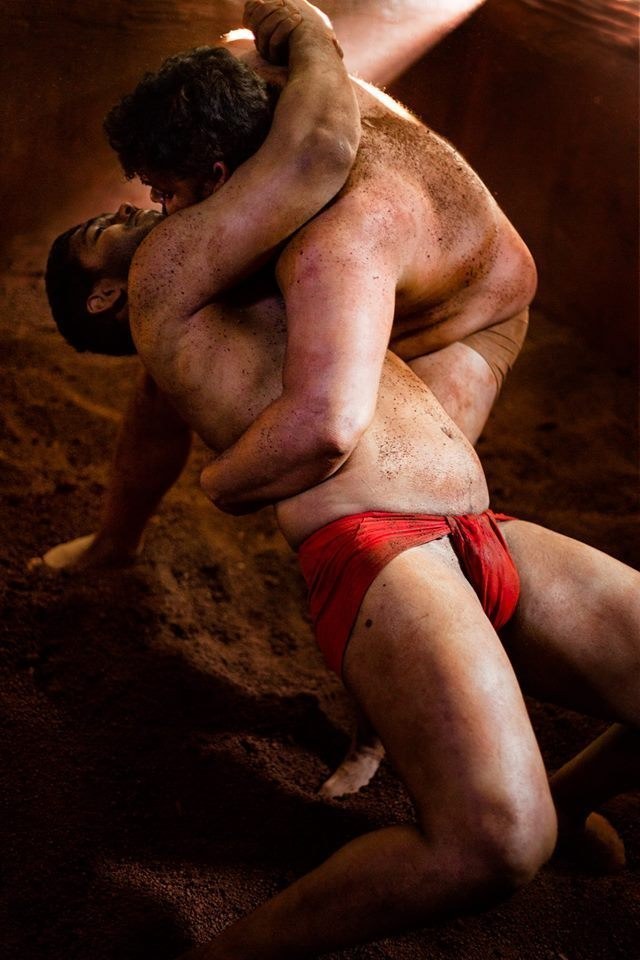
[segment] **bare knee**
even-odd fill
[[[552,855],[557,839],[557,819],[553,803],[550,795],[534,805],[523,809],[502,807],[490,812],[479,825],[479,829],[471,840],[470,873],[477,871],[476,880],[490,899],[499,899],[512,893],[532,880],[542,866]]]
[[[441,856],[455,874],[460,888],[467,891],[469,909],[485,907],[504,899],[529,882],[553,853],[557,838],[557,819],[550,793],[546,791],[536,800],[523,802],[519,800],[479,803],[476,809],[454,824],[438,838],[437,844]]]
[[[480,803],[473,813],[468,806],[465,816],[453,815],[446,824],[432,822],[417,834],[410,863],[410,879],[403,895],[402,915],[404,924],[419,925],[433,921],[436,916],[441,919],[486,908],[502,901],[531,880],[554,851],[557,835],[556,815],[549,793],[534,803]]]

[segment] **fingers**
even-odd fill
[[[261,56],[268,60],[277,62],[286,59],[286,46],[289,36],[302,20],[302,15],[290,4],[283,0],[249,0],[245,6],[243,22],[254,34],[256,46]]]
[[[286,62],[287,43],[291,34],[304,19],[302,14],[290,0],[248,0],[244,9],[243,22],[254,34],[256,46],[261,56],[272,62]]]
[[[271,62],[286,62],[286,54],[288,38],[292,32],[301,21],[301,17],[299,15],[296,19],[289,17],[280,21],[271,34],[268,44],[268,52],[262,55]],[[271,24],[271,17],[268,24]]]
[[[285,9],[285,4],[284,0],[248,0],[245,4],[243,19],[244,25],[252,29],[260,27],[268,17],[277,12]]]

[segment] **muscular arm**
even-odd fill
[[[290,42],[290,79],[281,96],[271,131],[259,154],[238,170],[226,188],[196,209],[173,216],[168,227],[169,241],[146,245],[129,276],[131,322],[143,341],[162,329],[163,316],[184,321],[190,310],[169,294],[188,290],[192,298],[209,300],[243,270],[249,270],[258,257],[309,218],[335,194],[348,175],[359,140],[359,114],[357,104],[329,31],[305,27],[295,29],[295,42]],[[53,549],[47,556],[51,566],[99,566],[124,562],[134,554],[149,518],[184,466],[190,445],[190,432],[149,374],[142,375],[121,427],[98,534]],[[282,194],[293,199],[279,211]]]
[[[329,31],[305,20],[291,34],[289,46],[289,79],[280,96],[269,135],[257,153],[236,170],[224,186],[203,202],[172,215],[152,232],[136,253],[129,276],[130,315],[132,331],[143,360],[153,370],[153,363],[173,334],[205,305],[265,261],[278,245],[330,201],[344,183],[351,168],[359,140],[359,112],[355,95]]]
[[[206,468],[201,477],[202,487],[218,507],[237,514],[293,496],[331,476],[347,458],[374,415],[381,371],[394,313],[396,278],[393,265],[372,237],[360,232],[347,211],[338,211],[327,222],[317,221],[290,243],[279,261],[278,278],[287,307],[288,333],[282,395],[266,408],[234,445]]]
[[[101,567],[125,563],[135,555],[145,527],[162,497],[179,476],[187,460],[192,433],[147,373],[141,370],[122,422],[112,465],[109,485],[96,535],[56,548],[44,558],[49,566]]]
[[[177,479],[186,463],[191,443],[191,432],[184,422],[148,374],[142,370],[124,416],[116,446],[109,489],[104,504],[100,528],[95,543],[106,537],[125,550],[133,552],[139,543],[146,523],[157,507],[161,498]]]

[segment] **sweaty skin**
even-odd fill
[[[349,182],[336,202],[298,236],[280,259],[277,275],[288,306],[289,334],[283,392],[275,395],[262,417],[214,467],[216,487],[211,487],[212,470],[205,474],[209,492],[218,505],[242,511],[282,493],[282,485],[260,490],[274,464],[294,490],[308,486],[340,466],[367,420],[375,400],[381,362],[395,311],[392,347],[414,365],[467,435],[476,440],[497,394],[496,382],[482,356],[456,340],[513,315],[531,299],[535,276],[528,252],[480,182],[453,150],[378,91],[353,87],[365,116],[363,144]],[[149,256],[153,285],[149,304],[142,296],[141,312],[147,319],[138,327],[138,345],[145,364],[191,425],[204,395],[196,386],[207,378],[192,334],[195,356],[188,362],[183,342],[178,354],[171,346],[170,323],[192,306],[174,302],[177,289],[211,299],[254,261],[250,257],[287,233],[301,197],[310,215],[310,181],[322,187],[327,178],[307,177],[303,184],[287,178],[281,158],[297,146],[290,141],[265,155],[264,148],[215,195],[189,223],[185,216],[182,236],[159,234]],[[120,523],[125,489],[110,490],[105,507],[105,521],[85,558],[90,562],[112,555],[114,542],[132,554],[148,514],[142,509],[140,523]],[[262,282],[245,283],[242,296],[246,304],[267,315],[280,307],[278,291]],[[170,462],[149,482],[142,476],[144,496],[131,488],[128,497],[153,509],[162,493],[155,480],[176,471]],[[168,184],[162,179],[156,181],[155,200],[171,186],[170,210],[194,201],[197,195],[190,184]],[[178,400],[170,367],[179,354],[182,373],[189,367],[191,400]],[[151,377],[142,381],[136,406],[154,411],[160,399]],[[238,483],[238,469],[256,498],[218,496],[221,482]],[[198,261],[189,250],[209,230],[210,240],[201,246],[216,263]],[[130,451],[123,431],[116,456],[115,481],[119,481],[118,463],[128,461]],[[167,328],[160,325],[152,294],[160,295],[169,313]],[[172,442],[178,452],[189,446],[177,428]],[[262,64],[258,68],[282,83],[283,74]],[[162,342],[160,366],[154,358],[153,337]],[[147,438],[137,439],[140,455],[149,445]],[[135,317],[136,271],[131,282]],[[307,74],[307,91],[319,85]],[[290,116],[287,132],[296,128],[296,117]],[[366,782],[366,773],[351,788]],[[315,303],[324,305],[318,318]],[[163,242],[167,261],[160,259]],[[323,174],[322,158],[315,168]],[[177,423],[172,408],[168,420]]]
[[[570,810],[578,799],[571,782],[581,784],[580,810],[587,810],[594,786],[601,801],[608,784],[627,789],[637,783],[640,646],[640,577],[635,572],[581,544],[517,520],[501,526],[523,583],[520,603],[500,642],[462,573],[447,538],[405,551],[380,572],[365,597],[345,655],[344,681],[362,711],[379,732],[391,760],[411,794],[416,809],[417,825],[386,828],[353,840],[322,865],[189,956],[189,960],[265,960],[308,957],[493,903],[529,879],[553,851],[556,826],[551,792],[509,656],[528,691],[561,704],[621,721],[630,726],[611,738],[599,759],[585,758],[591,778],[585,787],[581,761],[558,780],[558,790]],[[293,546],[333,518],[370,509],[447,514],[484,511],[488,501],[485,479],[472,445],[441,408],[428,388],[394,355],[388,352],[382,362],[378,400],[370,423],[344,464],[322,483],[275,505],[280,528]],[[198,312],[169,345],[171,376],[163,385],[194,428],[214,449],[228,448],[279,395],[287,341],[284,302],[276,297],[229,296]],[[600,643],[603,618],[607,621],[607,645]],[[599,783],[596,771],[604,766],[607,776]],[[199,382],[198,395],[189,389],[193,378]],[[576,832],[585,826],[578,816]]]
[[[285,237],[316,213],[344,184],[354,159],[360,132],[359,110],[331,30],[309,3],[277,3],[276,30],[262,24],[256,30],[256,42],[268,41],[276,32],[283,43],[283,24],[288,35],[289,72],[266,143],[252,160],[236,171],[226,196],[242,199],[218,232],[237,253],[237,261],[227,261],[230,278],[252,271]],[[85,568],[118,565],[131,561],[138,550],[147,520],[185,465],[192,431],[146,370],[142,371],[126,412],[116,446],[112,470],[97,534],[54,547],[43,557],[47,566]],[[97,277],[87,302],[88,312],[99,313],[125,301],[118,318],[128,324],[128,276],[133,252],[162,217],[159,211],[144,211],[123,203],[115,213],[94,217],[77,229],[70,245],[79,263]],[[157,198],[173,208],[194,202],[205,184],[173,178]],[[217,188],[223,183],[228,171],[211,171]],[[260,16],[261,1],[246,5]],[[175,275],[176,263],[169,264],[165,277]],[[291,201],[285,206],[280,203],[283,192]],[[188,262],[189,251],[184,251],[183,262]],[[260,61],[268,74],[270,65]],[[255,28],[253,14],[247,20]]]
[[[294,549],[309,533],[339,516],[371,509],[432,513],[477,513],[488,506],[488,495],[480,463],[470,443],[442,409],[426,386],[390,352],[383,367],[376,413],[353,453],[330,479],[294,497],[279,501],[275,511],[283,533]],[[181,389],[177,380],[160,382],[184,418],[212,450],[225,449],[243,435],[266,406],[274,402],[281,392],[286,336],[284,305],[273,299],[268,312],[263,301],[205,308],[192,320],[182,338],[168,349],[174,358],[173,370],[185,369],[200,383],[197,396]]]
[[[475,386],[474,424],[460,424],[474,440],[498,392],[490,370],[476,352],[458,343],[463,337],[525,312],[535,290],[535,269],[528,250],[479,179],[451,146],[379,93],[354,84],[363,120],[361,145],[349,179],[332,204],[299,231],[280,254],[275,272],[287,313],[288,335],[282,392],[240,438],[203,473],[203,488],[219,507],[238,512],[288,497],[326,478],[343,463],[372,417],[382,363],[388,345],[414,364],[438,396],[454,366],[455,379]],[[225,186],[202,204],[184,211],[152,234],[135,255],[130,276],[131,323],[138,350],[150,374],[174,399],[181,393],[180,408],[188,420],[197,415],[184,395],[195,397],[202,370],[195,338],[186,334],[206,298],[216,301],[227,287],[241,253],[242,232],[228,229],[243,213],[243,194],[234,174]],[[452,366],[423,368],[423,355],[442,350],[438,363],[449,346],[459,351]],[[190,255],[196,235],[205,238],[200,254]],[[251,280],[243,286],[243,296],[254,303]],[[269,311],[278,298],[261,298],[261,309]],[[448,411],[458,423],[460,406],[454,399]],[[180,340],[180,371],[175,370],[175,345]]]
[[[380,573],[366,595],[345,657],[345,682],[380,735],[415,804],[417,824],[388,828],[354,840],[319,868],[190,956],[208,960],[268,960],[308,956],[493,902],[528,879],[551,852],[555,835],[555,816],[548,783],[509,657],[526,688],[547,699],[627,723],[557,780],[557,794],[578,823],[593,798],[599,771],[619,789],[630,785],[629,755],[637,756],[640,595],[638,575],[587,547],[517,520],[502,528],[523,583],[518,609],[501,642],[489,624],[446,539],[404,552]],[[205,226],[203,213],[224,209],[234,177],[209,201],[160,225],[172,252],[153,275],[151,235],[136,259],[138,337],[166,394],[149,389],[146,401],[171,396],[182,414],[215,450],[233,446],[281,396],[283,362],[285,391],[309,378],[314,385],[327,371],[324,354],[310,341],[306,368],[291,364],[291,334],[285,329],[285,303],[268,273],[239,290],[226,287],[238,221],[224,234],[224,244],[211,237],[204,248],[185,242]],[[326,463],[331,473],[324,483],[287,497],[277,506],[278,520],[292,545],[335,516],[371,508],[446,513],[481,511],[488,501],[483,475],[470,443],[437,403],[432,393],[396,358],[385,355],[385,344],[356,343],[363,357],[377,357],[376,398],[353,446],[326,437]],[[379,306],[360,266],[360,246],[350,252],[338,231],[326,255],[333,269],[329,273],[302,248],[303,278],[334,281],[342,269],[362,280],[365,309],[384,327],[382,315],[410,286],[411,269],[385,275],[385,297]],[[171,268],[183,271],[190,255],[197,269],[209,266],[214,300],[172,317],[158,306]],[[371,279],[379,280],[377,250],[395,249],[382,228],[375,233],[376,216],[384,226],[385,203],[359,212],[370,233],[362,240]],[[490,296],[491,256],[477,279],[475,306],[489,301],[496,317],[503,299]],[[452,300],[448,319],[464,318],[463,284],[454,282],[447,295]],[[432,298],[405,298],[438,319],[437,283]],[[178,284],[178,302],[187,307],[189,291]],[[585,768],[590,779],[577,804],[576,784],[583,788]],[[411,225],[410,190],[402,214]],[[437,234],[457,246],[454,229]],[[287,458],[286,436],[276,455]],[[595,791],[600,801],[606,794],[601,781]],[[313,421],[300,422],[315,437]],[[307,305],[307,315],[326,300]],[[515,310],[518,299],[503,298]],[[606,620],[607,644],[600,642]]]
[[[444,337],[439,333],[444,308],[461,313],[456,301],[457,287],[464,291],[470,279],[456,277],[466,252],[460,242],[455,255],[447,261],[441,252],[451,246],[441,228],[447,217],[431,213],[443,208],[451,221],[457,172],[460,210],[449,229],[461,234],[459,223],[467,215],[478,236],[471,245],[481,243],[484,235],[501,234],[506,248],[517,250],[527,267],[527,252],[478,180],[449,147],[429,133],[408,114],[378,93],[357,85],[355,89],[361,106],[367,109],[364,146],[349,184],[337,203],[331,220],[325,210],[326,227],[298,238],[301,256],[312,262],[320,252],[326,275],[314,278],[322,287],[316,294],[308,265],[303,278],[296,276],[295,255],[281,257],[281,286],[291,291],[287,302],[290,327],[296,310],[313,331],[318,331],[317,316],[304,317],[306,304],[295,296],[301,284],[305,293],[325,305],[333,299],[334,317],[327,315],[325,328],[316,334],[315,357],[319,377],[301,382],[295,378],[295,342],[290,335],[289,360],[285,368],[285,395],[272,394],[271,420],[285,407],[278,437],[263,423],[261,427],[269,451],[259,451],[264,464],[278,454],[281,470],[288,461],[302,468],[303,485],[317,478],[319,441],[329,470],[338,465],[353,442],[353,427],[359,428],[373,403],[379,375],[378,358],[387,341],[389,316],[377,316],[378,307],[384,306],[374,285],[367,291],[367,283],[357,276],[354,281],[363,298],[356,304],[343,265],[323,255],[339,240],[344,244],[359,243],[363,252],[367,241],[379,245],[379,275],[389,291],[402,263],[398,253],[411,254],[411,262],[420,268],[413,277],[408,269],[395,298],[397,336],[392,344],[403,356],[419,356],[415,368],[428,382],[465,433],[475,439],[483,425],[498,390],[483,357],[457,341],[447,347],[450,337],[464,336],[467,328],[448,322]],[[304,183],[295,181],[301,164],[290,177],[282,159],[304,144],[304,139],[279,141],[271,152],[262,149],[247,170],[240,170],[213,200],[207,213],[212,240],[210,249],[215,257],[215,239],[227,255],[225,268],[234,274],[269,242],[268,228],[279,241],[299,216],[305,219],[315,210],[311,205],[327,191],[327,137],[318,144],[317,135],[323,124],[308,124],[314,116],[322,116],[323,101],[319,90],[327,86],[327,55],[335,61],[335,50],[326,51],[324,63],[318,56],[318,33],[312,35],[312,44],[306,48],[298,31],[292,73],[298,65],[298,88],[290,99],[284,133],[312,128],[317,136],[305,152],[313,155],[314,168],[307,159]],[[80,538],[61,556],[59,547],[47,554],[47,564],[70,563],[80,551],[80,564],[110,564],[134,556],[147,519],[165,490],[179,472],[189,447],[187,426],[181,426],[173,404],[164,400],[151,377],[143,376],[118,441],[113,475],[97,537],[88,544]],[[353,352],[359,328],[354,322],[349,338],[337,339],[331,323],[341,322],[340,312],[359,311],[360,326],[369,322],[366,313],[369,303],[371,320],[377,321],[366,356],[357,345],[353,355],[361,365],[356,371],[348,356],[343,370],[330,371],[332,380],[322,375],[323,354],[333,350],[336,357]],[[169,183],[157,179],[153,199],[166,200],[171,211],[194,201],[198,195],[195,185],[184,181]],[[245,285],[242,296],[259,314],[280,308],[277,289],[261,282]],[[83,260],[95,266],[96,244],[106,247],[120,226],[117,221],[95,238],[105,221],[94,224],[80,239],[84,245]],[[472,331],[483,321],[490,324],[503,317],[495,301],[483,310],[483,290],[478,283],[471,301]],[[431,311],[418,300],[430,286],[424,267],[449,271],[449,289],[433,290],[437,308]],[[354,777],[355,764],[351,762],[348,786],[341,775],[330,789],[336,793],[364,785],[375,766],[369,753],[367,765]],[[344,120],[338,130],[347,129],[350,103],[334,84],[326,96],[331,103],[332,137],[340,144],[335,128],[336,113],[344,102]],[[209,265],[197,264],[188,277],[182,274],[180,287],[193,292],[197,271],[210,282],[212,271]],[[179,248],[165,269],[167,278],[178,280],[176,262],[194,263],[187,250]],[[283,73],[253,59],[261,71],[282,84]],[[122,210],[119,221],[144,222],[144,214]],[[162,421],[166,442],[157,445],[153,423]],[[487,271],[498,253],[485,249],[482,259]],[[313,394],[318,383],[322,387],[331,385],[332,397]],[[203,223],[194,220],[194,242],[200,243]],[[131,460],[153,464],[155,469],[131,469]],[[474,207],[465,196],[469,186],[480,198]],[[193,409],[176,404],[193,426]],[[194,383],[207,371],[197,372],[197,357],[191,364]],[[512,285],[527,288],[526,269]],[[331,271],[336,275],[343,269],[345,283],[336,287]],[[213,290],[225,287],[225,273],[221,271]],[[300,361],[305,374],[311,369],[308,355]],[[364,400],[369,406],[352,412],[349,407]],[[352,270],[366,270],[366,261],[353,265]],[[292,436],[303,442],[301,450],[291,443]],[[416,163],[416,155],[427,157],[424,165]],[[499,271],[494,269],[494,283],[499,284]],[[266,224],[267,233],[259,234],[260,224]],[[309,182],[318,188],[314,194],[309,191]],[[300,453],[312,463],[300,463]],[[309,116],[309,99],[316,113]],[[351,386],[350,396],[345,395],[346,384]],[[298,410],[290,409],[299,397]],[[281,115],[285,106],[283,94],[280,107]],[[430,178],[425,179],[425,169],[430,168]],[[419,353],[437,350],[427,357]],[[165,338],[163,352],[171,341]],[[521,288],[521,302],[527,300]]]
[[[314,220],[298,240],[306,276],[296,277],[295,257],[281,258],[283,285],[288,296],[289,324],[301,317],[297,338],[290,334],[284,393],[279,404],[309,444],[303,455],[315,457],[314,441],[328,447],[329,470],[339,463],[345,447],[353,443],[353,428],[360,428],[371,410],[390,318],[385,314],[375,328],[365,329],[362,350],[357,325],[343,342],[338,335],[353,308],[353,291],[346,282],[338,286],[343,271],[338,249],[332,250],[334,239],[365,248],[381,233],[380,250],[392,247],[390,261],[370,277],[374,286],[384,280],[387,290],[387,306],[396,300],[391,287],[398,286],[397,331],[426,330],[426,339],[418,347],[426,351],[455,338],[454,324],[443,321],[443,308],[456,308],[452,293],[433,307],[416,308],[417,288],[428,286],[422,281],[417,285],[393,274],[398,273],[398,249],[409,248],[402,226],[403,213],[417,199],[414,210],[409,210],[419,227],[426,230],[432,205],[423,171],[411,153],[424,141],[436,146],[440,162],[454,163],[483,195],[485,232],[501,235],[505,245],[526,267],[520,276],[512,262],[516,300],[524,304],[532,296],[533,268],[526,250],[484,189],[453,151],[409,117],[397,125],[405,144],[378,143],[375,118],[394,116],[361,87],[355,88],[369,115],[365,126],[366,151],[363,151],[347,190],[343,191],[338,204],[353,223],[344,225],[330,207]],[[317,63],[318,38],[305,48],[300,30],[294,35],[302,46],[302,70],[298,72],[298,88],[284,111],[286,92],[280,97],[280,135],[271,136],[250,162],[242,166],[215,196],[189,214],[182,214],[181,237],[170,233],[163,252],[163,236],[158,236],[147,256],[151,281],[140,296],[140,348],[151,357],[153,327],[161,323],[162,299],[166,295],[166,322],[189,316],[209,294],[212,299],[264,256],[265,247],[274,246],[296,225],[296,217],[309,218],[340,186],[339,177],[347,177],[351,102],[344,95],[345,80],[333,81],[323,99],[319,89],[326,89],[330,72],[326,61]],[[121,432],[102,522],[89,550],[64,561],[81,565],[122,562],[134,552],[149,515],[166,489],[164,479],[179,473],[186,455],[189,430],[149,375],[143,373]],[[498,388],[484,359],[475,351],[457,341],[412,362],[465,434],[475,441],[494,402]],[[82,263],[100,271],[108,257],[110,240],[132,209],[121,209],[106,230],[103,217],[80,238]],[[515,304],[482,303],[486,299],[480,283],[473,286],[468,307],[480,307],[465,329],[491,323],[492,318],[513,312]],[[262,280],[245,283],[240,297],[257,307],[261,302],[267,313],[279,306],[279,291]],[[413,20],[416,36],[427,44],[440,13],[436,9]],[[162,446],[163,457],[155,449],[152,425],[156,418],[169,420],[172,434]],[[424,251],[413,250],[417,266],[441,261],[437,245],[427,235]],[[335,301],[321,338],[315,309],[307,328],[308,315],[315,301],[325,315],[325,293]],[[344,358],[344,370],[326,368],[328,352],[337,357],[356,342],[355,354]],[[363,301],[377,303],[378,289],[367,290],[368,277],[355,277],[363,291]],[[395,168],[400,153],[408,154],[414,182]],[[179,183],[181,206],[195,200],[193,184]],[[152,477],[144,467],[149,458],[164,461]],[[261,61],[257,65],[271,79],[282,72]],[[321,131],[319,139],[295,137],[299,130]],[[390,187],[397,187],[400,202],[397,216],[394,211],[395,196],[389,202]],[[139,515],[132,524],[128,498],[139,504]],[[359,363],[350,396],[344,396],[347,381]],[[300,349],[300,337],[313,347],[311,358]],[[196,295],[186,302],[175,302],[180,290]],[[295,366],[307,370],[313,375],[301,383]],[[295,424],[295,402],[298,397],[303,423]],[[330,108],[324,121],[308,122],[322,116],[324,103]],[[250,458],[257,427],[247,439]],[[350,266],[350,273],[366,270],[366,263]],[[300,152],[294,163],[285,163],[292,150]],[[126,271],[120,273],[120,290],[126,289]],[[385,218],[396,225],[387,238]],[[368,318],[361,312],[356,319],[368,326]],[[355,50],[357,36],[345,35]],[[310,70],[312,56],[316,57],[316,73]],[[448,271],[455,288],[456,269]],[[376,149],[385,146],[376,165]],[[276,405],[271,408],[271,420],[279,412]],[[353,412],[345,402],[362,406]],[[144,497],[136,494],[136,486],[146,491]],[[120,522],[120,514],[127,514],[128,522]],[[491,265],[491,256],[484,257],[485,266]],[[168,184],[156,186],[162,194]],[[198,250],[188,248],[197,239]],[[379,199],[369,210],[369,200]]]
[[[402,554],[377,579],[366,597],[347,652],[344,679],[361,711],[378,731],[417,805],[418,829],[390,829],[355,842],[309,876],[191,956],[205,960],[309,956],[479,904],[520,883],[538,868],[554,847],[555,819],[549,788],[520,696],[502,647],[478,609],[446,541]],[[637,726],[637,640],[640,609],[626,607],[630,589],[637,591],[638,575],[580,545],[516,520],[502,529],[522,576],[523,589],[519,611],[507,630],[510,657],[527,661],[522,676],[526,688],[544,697]],[[328,437],[327,461],[333,473],[324,483],[276,504],[278,521],[292,545],[335,517],[368,509],[455,513],[485,509],[488,496],[475,454],[460,430],[447,418],[430,393],[390,354],[383,363],[376,411],[352,452],[338,464]],[[220,297],[185,323],[163,324],[156,335],[167,336],[165,362],[151,369],[183,415],[214,449],[229,449],[282,395],[280,363],[291,364],[291,332],[284,329],[284,303],[267,275],[239,291]],[[581,775],[583,762],[556,777],[565,832],[581,835],[592,795],[637,782],[637,764],[628,764],[629,751],[637,758],[638,734],[631,728],[609,743],[598,763],[588,762],[589,785]],[[516,268],[511,292],[499,269],[492,273],[490,257],[471,299],[490,322],[505,316],[496,309],[514,289],[523,295]],[[615,639],[607,657],[598,654],[602,610],[607,609]],[[279,447],[268,434],[263,452],[286,460],[288,438],[283,433]],[[313,349],[300,364],[302,387],[315,373]],[[619,669],[629,670],[622,701],[618,700]],[[578,646],[571,610],[582,609]],[[586,582],[601,584],[595,596],[583,597]],[[516,237],[513,259],[529,262]],[[303,407],[294,443],[308,426]],[[562,687],[548,682],[564,663]],[[450,310],[454,320],[464,320],[464,310]],[[353,906],[348,916],[339,908],[346,900]],[[464,303],[464,283],[455,285]]]

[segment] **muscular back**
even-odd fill
[[[331,251],[348,224],[348,244],[379,245],[395,286],[395,311],[389,347],[406,361],[438,349],[490,325],[515,316],[528,306],[535,292],[536,275],[532,256],[489,192],[461,155],[448,143],[379,91],[358,82],[363,131],[360,149],[349,180],[333,204],[300,231],[284,253],[280,271],[283,276],[305,244]]]

